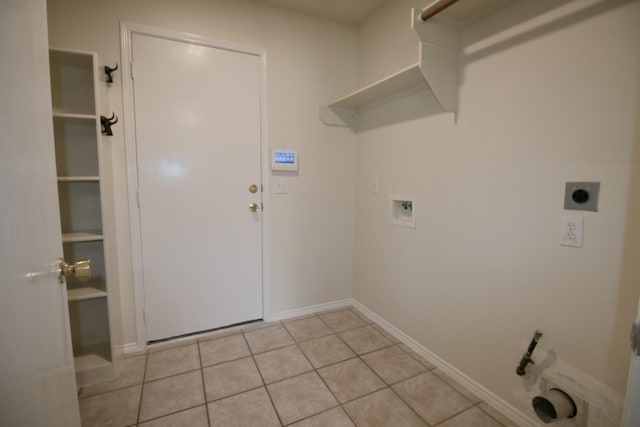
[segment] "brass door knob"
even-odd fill
[[[63,258],[59,258],[57,265],[57,269],[60,283],[64,283],[64,277],[88,278],[91,277],[91,261],[88,259],[82,259],[75,262],[71,264],[66,263]]]
[[[249,209],[253,212],[259,211],[258,210],[258,205],[256,203],[252,203],[249,205]]]
[[[258,186],[255,184],[251,184],[253,185],[250,185],[249,189],[250,193],[254,193],[253,194],[257,192],[258,190]]]

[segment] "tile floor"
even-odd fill
[[[119,377],[111,381],[82,387],[79,391],[82,426],[200,427],[205,426],[314,426],[318,427],[365,426],[511,427],[515,425],[382,329],[352,308],[343,308],[279,322],[251,324],[151,346],[145,354],[124,359]]]

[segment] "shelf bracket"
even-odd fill
[[[319,106],[318,115],[323,124],[330,126],[346,127],[355,128],[357,115],[353,110],[346,108],[323,106]]]

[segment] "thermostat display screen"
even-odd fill
[[[277,171],[298,171],[298,159],[297,152],[292,150],[273,149],[272,154],[272,163],[271,161],[272,170]]]
[[[274,159],[275,163],[284,163],[291,164],[295,163],[295,156],[293,152],[287,151],[276,151],[274,155]]]

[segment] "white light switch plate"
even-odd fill
[[[284,178],[280,178],[275,180],[274,187],[274,193],[277,194],[287,194],[289,193],[288,184],[288,179]]]

